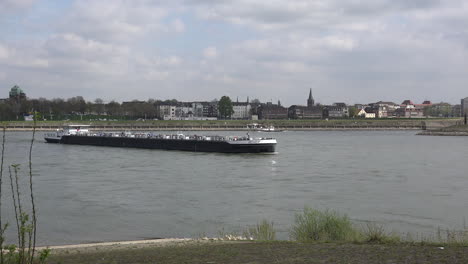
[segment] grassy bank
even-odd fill
[[[152,129],[156,130],[173,129],[202,130],[206,129],[219,130],[245,130],[248,124],[255,122],[264,125],[272,125],[278,128],[292,130],[323,129],[424,129],[428,126],[438,125],[443,127],[453,125],[461,120],[457,119],[336,119],[324,120],[318,119],[316,120],[261,120],[257,121],[247,120],[225,120],[203,121],[177,120],[119,121],[41,121],[37,122],[37,127],[43,130],[58,128],[68,124],[86,124],[98,129]],[[12,130],[32,129],[32,122],[21,122],[2,122],[1,124]]]
[[[85,252],[80,252],[67,250],[53,253],[48,262],[52,264],[66,263],[71,264],[112,263],[116,264],[157,263],[177,264],[182,263],[222,263],[226,264],[251,263],[348,263],[421,263],[468,263],[468,249],[460,246],[447,246],[443,247],[427,245],[401,244],[366,244],[344,243],[308,243],[286,242],[218,242],[202,243],[194,242],[182,245],[160,246],[155,246],[139,248],[135,246],[116,249],[112,248],[96,248],[90,249]]]
[[[329,210],[317,210],[306,208],[302,213],[297,214],[291,229],[291,241],[275,241],[275,230],[272,222],[263,221],[252,227],[248,228],[244,234],[247,240],[235,241],[229,241],[233,237],[237,239],[237,235],[222,234],[222,238],[213,240],[169,241],[162,243],[143,243],[109,244],[105,246],[91,245],[86,247],[53,249],[48,263],[56,264],[61,263],[79,264],[92,263],[240,263],[468,263],[468,240],[466,232],[445,232],[439,231],[437,237],[415,239],[408,237],[402,238],[388,232],[381,226],[373,224],[358,227],[353,224],[348,216]]]

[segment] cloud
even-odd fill
[[[17,50],[16,48],[12,47],[8,47],[4,45],[0,44],[0,66],[2,65],[19,67],[32,68],[43,68],[48,67],[48,61],[45,59],[38,56],[30,51]]]
[[[365,20],[371,17],[384,16],[388,14],[399,13],[405,13],[417,10],[425,10],[439,8],[444,2],[437,0],[419,0],[415,1],[397,0],[337,0],[319,1],[297,0],[284,1],[278,0],[256,0],[222,1],[192,0],[187,2],[197,7],[197,12],[199,16],[205,19],[225,20],[233,23],[249,25],[262,30],[297,27],[302,25],[317,26],[322,26],[340,24],[347,21],[354,20]]]
[[[0,13],[5,13],[19,10],[31,7],[36,1],[37,0],[0,0]]]
[[[24,28],[28,23],[11,24],[13,28],[4,31],[4,38],[0,45],[0,72],[5,73],[2,84],[32,79],[38,80],[30,85],[41,87],[41,96],[68,94],[62,87],[79,91],[83,96],[107,98],[112,93],[113,99],[128,100],[133,97],[176,98],[190,100],[194,98],[203,99],[224,94],[255,97],[266,99],[276,98],[287,104],[301,103],[308,88],[313,87],[319,101],[326,103],[337,101],[370,101],[403,97],[425,97],[432,100],[449,100],[463,94],[468,78],[464,72],[468,65],[468,2],[460,0],[447,1],[431,0],[323,0],[319,1],[299,0],[282,1],[278,0],[176,0],[172,1],[126,0],[83,0],[73,2],[66,8],[57,7],[56,16],[41,20],[36,7],[30,9],[31,15],[18,15],[21,21],[43,21],[36,32],[29,32]],[[9,0],[9,15],[19,8],[28,8],[33,2],[12,6]],[[45,9],[43,1],[38,5]],[[24,32],[20,36],[12,32]]]
[[[212,59],[217,57],[218,56],[218,52],[216,47],[208,47],[203,50],[203,56],[208,59]]]
[[[172,27],[175,32],[180,33],[184,32],[185,30],[185,25],[182,20],[178,19],[176,19],[172,21]]]
[[[0,43],[0,63],[3,59],[7,59],[9,56],[9,50],[4,46]]]
[[[105,0],[96,1],[94,0],[83,0],[74,2],[72,10],[62,22],[60,27],[63,32],[72,32],[86,38],[104,41],[130,41],[154,32],[160,32],[167,31],[168,27],[161,21],[168,15],[168,9],[162,6],[145,1]],[[183,27],[179,20],[174,30],[179,30]]]

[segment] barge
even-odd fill
[[[51,143],[100,146],[138,148],[151,149],[174,150],[202,152],[239,153],[275,153],[277,141],[273,138],[253,138],[248,135],[242,137],[197,135],[171,134],[136,133],[122,132],[92,132],[88,130],[89,126],[79,125],[71,125],[54,133],[47,133],[44,138],[46,142]]]

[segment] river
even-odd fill
[[[278,138],[277,154],[224,154],[49,144],[43,142],[42,133],[37,134],[33,150],[33,165],[35,196],[38,210],[38,245],[51,245],[157,238],[215,236],[222,232],[239,232],[263,219],[273,221],[279,238],[288,239],[289,230],[294,221],[294,215],[306,206],[320,209],[329,208],[348,214],[358,226],[370,220],[382,224],[390,231],[431,234],[438,228],[461,229],[468,212],[468,137],[437,137],[415,136],[416,131],[286,131],[286,132],[266,134]],[[5,164],[21,164],[22,193],[27,195],[27,156],[32,132],[6,132]],[[3,177],[2,216],[14,222],[7,170]],[[193,134],[202,133],[239,135],[243,132],[189,132]],[[14,237],[14,225],[10,225],[7,236]]]

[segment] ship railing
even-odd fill
[[[150,139],[185,140],[208,141],[230,141],[247,140],[251,140],[254,138],[244,137],[228,137],[216,135],[195,135],[173,134],[164,134],[142,133],[115,132],[98,132],[92,133],[86,132],[77,133],[69,134],[71,136],[82,136],[105,137],[132,138],[146,138]],[[56,136],[56,133],[48,133],[47,136]]]

